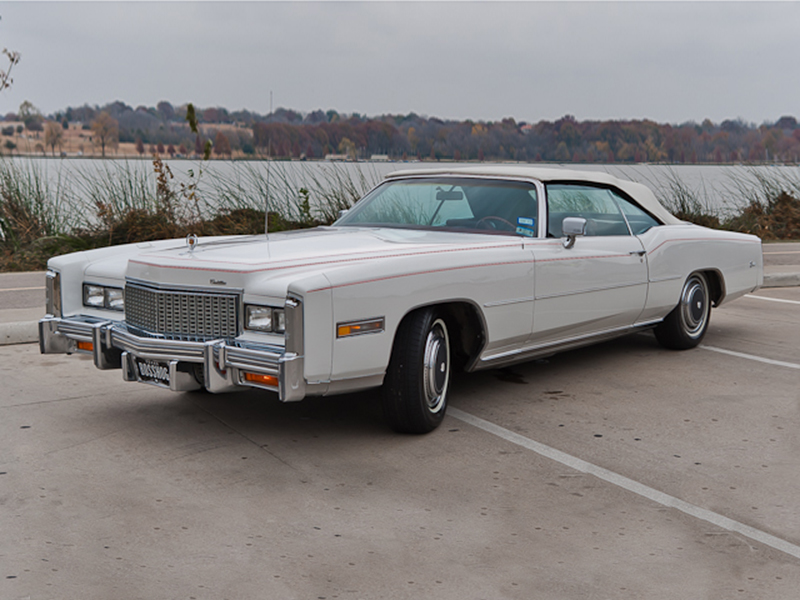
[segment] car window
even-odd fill
[[[565,217],[581,217],[587,220],[586,236],[595,236],[630,235],[630,231],[617,201],[618,196],[608,189],[583,185],[565,184],[549,184],[547,188],[548,216],[548,236],[555,237],[562,237],[562,222]]]
[[[633,203],[613,192],[611,192],[615,200],[618,204],[623,212],[634,235],[640,235],[651,228],[661,224],[655,219]]]
[[[357,203],[351,210],[334,224],[338,226],[382,226],[449,229],[536,237],[538,214],[538,200],[535,187],[530,183],[510,181],[462,178],[437,177],[392,181],[380,186]]]

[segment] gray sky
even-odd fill
[[[737,118],[759,123],[788,115],[800,117],[800,3],[645,2],[470,2],[351,3],[339,2],[131,2],[0,2],[0,46],[19,51],[23,58],[13,71],[14,87],[0,94],[0,115],[15,110],[27,99],[46,113],[72,106],[104,104],[118,99],[134,107],[162,101],[269,112],[269,90],[274,92],[274,105],[306,112],[320,108],[371,115],[415,113],[447,119],[495,120],[509,116],[531,122],[572,114],[581,120],[643,118],[672,123]]]

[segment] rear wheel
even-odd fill
[[[383,390],[383,402],[384,412],[389,423],[395,431],[406,433],[429,433],[442,422],[446,409],[451,369],[451,353],[448,329],[445,321],[435,308],[424,308],[408,315],[398,329]]]
[[[710,320],[711,302],[710,289],[706,276],[701,273],[694,273],[687,280],[682,290],[679,303],[655,329],[655,335],[660,344],[666,348],[679,350],[693,348],[697,346],[703,338],[707,330]]]

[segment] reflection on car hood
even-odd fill
[[[264,235],[232,238],[204,243],[203,238],[192,252],[186,245],[142,253],[130,259],[132,265],[210,270],[235,273],[245,273],[316,265],[333,264],[419,252],[424,249],[441,250],[443,245],[454,248],[490,245],[517,245],[522,241],[515,237],[421,230],[384,228],[325,227],[313,229],[270,234],[268,240]]]

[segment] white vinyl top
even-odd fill
[[[472,167],[416,169],[397,171],[387,174],[386,179],[392,179],[413,176],[473,175],[478,176],[523,178],[537,180],[543,182],[563,182],[592,183],[615,187],[624,192],[636,201],[640,206],[666,224],[681,224],[682,222],[670,213],[659,203],[651,189],[644,185],[615,177],[606,173],[600,172],[520,166],[484,165]]]

